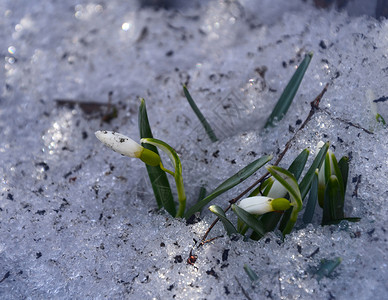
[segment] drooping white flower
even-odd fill
[[[158,166],[160,163],[160,159],[159,155],[152,151],[143,147],[130,138],[122,134],[116,132],[110,131],[96,131],[95,134],[98,139],[107,146],[113,150],[121,154],[129,157],[138,158],[147,164],[153,166]]]
[[[278,198],[274,199],[269,197],[261,196],[255,196],[253,197],[249,197],[242,200],[240,202],[238,205],[239,207],[252,214],[259,215],[266,214],[264,213],[275,211],[281,211],[289,209],[291,207],[291,203],[286,199],[282,198]]]

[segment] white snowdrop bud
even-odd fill
[[[261,215],[267,213],[267,212],[287,210],[291,207],[291,203],[286,199],[282,198],[278,198],[274,199],[269,197],[261,196],[256,196],[254,197],[249,197],[241,200],[238,206],[243,209],[249,213],[257,215]]]
[[[143,147],[130,138],[122,134],[110,131],[98,131],[94,133],[98,139],[107,146],[113,150],[121,154],[129,157],[138,158],[147,164],[153,166],[158,166],[160,163],[160,157],[154,152],[150,150]]]

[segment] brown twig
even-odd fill
[[[328,115],[333,119],[337,120],[350,126],[354,127],[358,129],[360,129],[369,134],[373,135],[374,133],[364,128],[358,124],[356,124],[350,121],[348,121],[344,119],[336,117],[333,117],[331,113],[325,109],[321,109],[321,111],[325,112]]]

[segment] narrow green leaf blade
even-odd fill
[[[331,157],[335,176],[337,177],[339,184],[340,193],[340,197],[341,198],[337,199],[335,210],[336,210],[336,217],[337,219],[345,217],[344,216],[344,210],[345,190],[345,184],[343,180],[342,173],[342,172],[339,166],[336,158],[334,154],[335,153],[331,153]]]
[[[314,175],[316,169],[320,169],[324,160],[329,147],[329,143],[325,143],[320,150],[316,156],[312,164],[302,180],[299,185],[300,191],[301,191],[302,201],[306,196],[310,188],[311,183],[313,179]]]
[[[298,211],[302,208],[302,203],[301,196],[298,184],[293,174],[290,172],[280,167],[276,166],[268,166],[267,169],[274,178],[279,181],[288,192],[290,196],[291,200],[291,202]]]
[[[232,209],[240,219],[256,232],[260,237],[263,237],[265,233],[265,230],[262,223],[257,218],[257,217],[247,212],[241,208],[234,204],[233,203],[232,208]]]
[[[246,273],[252,282],[257,281],[259,278],[257,274],[246,264],[245,263],[243,267]]]
[[[256,160],[249,164],[241,170],[221,184],[205,198],[197,203],[189,209],[185,215],[187,220],[191,215],[200,210],[212,200],[221,194],[232,188],[245,180],[253,174],[259,169],[272,159],[272,155],[266,155]]]
[[[217,216],[221,221],[226,231],[229,236],[233,234],[237,234],[238,233],[236,229],[232,223],[227,218],[222,208],[216,205],[213,205],[209,207],[209,210]]]
[[[266,232],[269,232],[274,230],[279,222],[279,221],[283,215],[283,213],[277,212],[270,212],[265,214],[260,217],[260,220],[262,223]]]
[[[354,222],[358,222],[362,219],[358,217],[346,217],[344,218],[343,218],[331,221],[324,225],[336,225],[340,223],[342,221]]]
[[[206,119],[197,106],[195,102],[191,96],[186,86],[184,84],[183,89],[184,93],[191,107],[201,123],[212,142],[214,142],[218,141],[218,139],[215,134],[209,123],[208,123]]]
[[[343,156],[338,163],[338,166],[340,171],[342,175],[343,184],[344,190],[344,194],[346,194],[346,188],[348,179],[349,167],[349,159],[347,156]]]
[[[175,216],[176,214],[176,209],[171,189],[166,173],[158,166],[155,167],[145,164],[147,169],[148,174],[151,183],[155,198],[159,208],[164,207],[170,215]],[[139,109],[138,120],[138,124],[141,138],[151,138],[153,137],[150,125],[149,124],[145,101],[141,98],[141,103]],[[151,145],[144,145],[144,147],[159,154],[157,148]]]
[[[328,181],[325,191],[322,224],[325,225],[331,222],[340,219],[344,218],[343,209],[341,212],[341,193],[340,184],[337,177],[335,175],[331,175]]]
[[[288,169],[289,173],[290,172],[294,175],[296,180],[300,180],[299,179],[303,171],[305,166],[310,152],[309,149],[304,149],[296,158],[292,163]]]
[[[308,67],[313,55],[311,52],[306,55],[304,59],[297,69],[289,82],[283,92],[273,110],[265,125],[265,128],[270,127],[274,127],[276,121],[280,121],[284,116],[287,112],[296,94],[300,84]]]
[[[204,199],[206,195],[207,190],[206,189],[204,186],[201,186],[200,189],[198,196],[197,202],[198,202]]]
[[[245,235],[246,232],[249,228],[242,220],[238,218],[237,221],[237,230],[241,235]]]
[[[306,206],[305,211],[303,216],[303,220],[304,224],[307,224],[312,222],[313,217],[315,210],[316,205],[318,201],[318,169],[316,169],[311,186],[309,197]]]

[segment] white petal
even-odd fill
[[[252,214],[263,214],[268,212],[273,211],[271,204],[271,202],[273,198],[261,196],[257,196],[253,197],[249,197],[242,200],[240,202],[238,205],[239,207]]]
[[[274,179],[274,182],[270,190],[267,195],[269,197],[274,198],[272,199],[279,198],[283,198],[287,195],[287,191],[286,189],[278,180]]]
[[[131,157],[139,158],[144,148],[130,138],[122,134],[110,131],[98,131],[94,133],[98,139],[107,146],[113,150],[123,155]]]

